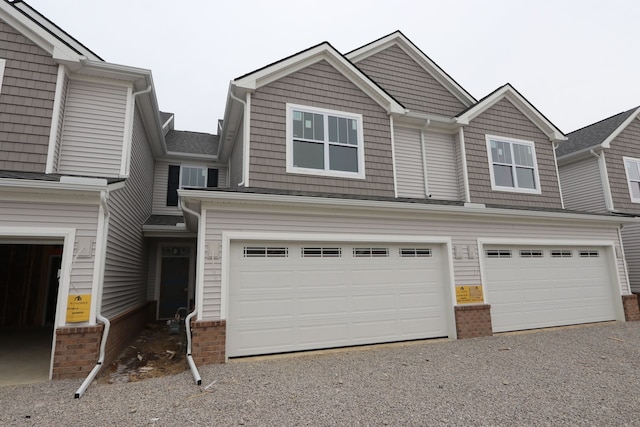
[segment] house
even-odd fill
[[[216,363],[233,357],[437,337],[461,338],[490,335],[497,332],[613,320],[639,320],[636,296],[632,295],[626,273],[619,227],[636,220],[606,212],[596,213],[567,209],[559,181],[555,148],[566,143],[566,136],[509,83],[478,101],[400,32],[395,32],[344,55],[325,42],[241,76],[230,82],[223,121],[220,125],[216,160],[226,166],[227,185],[208,189],[185,188],[177,191],[186,229],[196,234],[193,339],[193,356],[196,363]]]
[[[575,131],[568,134],[568,142],[558,148],[557,153],[561,182],[567,208],[576,209],[598,213],[611,213],[628,216],[640,216],[640,173],[638,167],[640,163],[640,108],[636,107]],[[631,291],[640,294],[640,226],[636,224],[625,224],[621,231]]]

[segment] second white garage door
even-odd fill
[[[616,318],[616,302],[620,298],[615,296],[615,286],[612,282],[611,264],[606,248],[484,246],[484,257],[485,278],[488,300],[491,306],[493,332],[499,332],[575,324],[612,320]]]
[[[409,244],[374,244],[263,242],[238,242],[231,245],[231,255],[229,285],[229,313],[227,325],[227,355],[231,357],[305,350],[416,339],[449,336],[446,289],[450,288],[447,261],[441,245]]]

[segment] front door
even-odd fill
[[[190,248],[169,248],[173,250],[169,254],[166,247],[161,258],[160,289],[158,311],[158,318],[161,319],[173,318],[180,308],[184,308],[188,311],[190,264]]]

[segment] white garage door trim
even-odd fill
[[[485,300],[486,304],[492,304],[489,296],[490,292],[491,283],[487,282],[486,276],[487,268],[485,264],[485,250],[484,246],[494,246],[498,245],[511,246],[521,246],[532,247],[536,246],[566,248],[598,248],[604,251],[603,255],[607,257],[608,262],[609,282],[611,288],[613,303],[615,311],[615,320],[622,321],[625,320],[621,297],[621,287],[619,273],[618,262],[615,250],[615,242],[611,241],[593,240],[524,239],[484,238],[478,238],[478,250],[480,267],[481,279],[484,286]]]
[[[445,307],[448,332],[449,337],[456,338],[455,323],[455,315],[453,309],[455,303],[453,259],[451,238],[438,236],[421,236],[358,234],[328,234],[308,233],[230,232],[222,232],[221,261],[221,319],[228,320],[229,301],[229,280],[231,268],[231,244],[236,241],[269,242],[281,242],[285,241],[292,242],[342,242],[346,244],[357,243],[363,243],[414,244],[423,244],[442,245],[444,251],[443,256],[447,264],[443,268],[449,282],[445,288],[445,299],[451,303]]]

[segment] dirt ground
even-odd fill
[[[115,362],[103,368],[97,378],[99,382],[108,384],[140,381],[145,379],[178,373],[188,369],[186,358],[186,337],[183,323],[177,334],[170,334],[169,327],[165,322],[154,322],[147,324],[139,336],[119,356]]]

